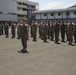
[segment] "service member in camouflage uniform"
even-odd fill
[[[73,27],[75,27],[74,24],[71,20],[69,20],[67,28],[67,32],[68,36],[69,45],[73,45],[72,42],[73,44],[73,40],[74,32],[75,28]]]
[[[32,29],[33,41],[38,41],[36,40],[37,38],[37,23],[33,23],[32,25]]]
[[[48,31],[48,23],[44,22],[43,27],[43,31],[42,29],[43,33],[43,42],[47,43],[47,39]]]
[[[4,38],[8,38],[9,34],[9,26],[7,22],[5,22],[5,26],[4,26],[6,37]]]
[[[55,43],[58,44],[59,44],[59,38],[60,26],[59,22],[56,21],[55,28]]]
[[[55,24],[53,20],[51,23],[50,21],[50,31],[51,41],[54,41],[54,35],[55,31],[54,33],[55,29]]]
[[[20,29],[20,35],[21,41],[23,48],[21,51],[23,53],[28,53],[27,49],[26,51],[27,46],[27,42],[28,32],[27,23],[25,21],[21,21],[21,29],[20,27],[21,31]]]

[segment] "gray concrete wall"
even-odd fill
[[[8,12],[12,13],[16,13],[17,9],[17,5],[15,1],[11,0],[0,0],[0,12],[7,12],[8,14]],[[11,15],[7,14],[9,15],[5,14],[0,14],[0,21],[17,21],[17,15]]]

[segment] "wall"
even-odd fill
[[[15,3],[13,0],[0,0],[0,12],[5,12],[16,13],[17,7],[16,1]],[[9,21],[17,21],[17,15],[8,15],[0,14],[0,20],[3,21],[1,20],[6,21],[6,20]]]
[[[60,16],[58,16],[58,12],[56,13],[55,14],[55,19],[62,19],[62,12]]]
[[[37,14],[36,17],[36,19],[40,19],[40,14]]]
[[[71,11],[70,14],[70,18],[76,18],[76,15],[73,14],[75,13]]]
[[[41,19],[47,19],[47,14],[45,17],[44,14],[45,13],[41,14]]]
[[[41,19],[39,18],[44,19],[63,19],[72,18],[76,18],[76,15],[74,15],[74,11],[69,11],[69,15],[67,17],[66,12],[67,11],[63,11],[60,16],[58,16],[58,12],[55,12],[53,17],[52,15],[51,17],[51,12],[47,13],[47,16],[44,16],[44,12],[43,14],[42,12],[40,17],[40,13],[37,13],[36,15],[36,19]]]
[[[54,16],[51,16],[51,13],[48,13],[48,19],[54,19]]]

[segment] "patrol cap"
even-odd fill
[[[69,20],[69,22],[73,20],[69,19],[68,22]]]
[[[22,23],[23,23],[23,20],[19,21]]]

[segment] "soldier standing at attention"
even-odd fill
[[[5,22],[5,27],[4,25],[6,37],[4,38],[8,38],[9,34],[9,26],[7,22]]]
[[[6,35],[6,31],[5,24],[4,25],[4,35]]]
[[[50,21],[46,21],[48,22],[48,37],[46,38],[50,39]]]
[[[43,42],[47,43],[47,39],[48,29],[48,23],[44,22],[43,27]]]
[[[74,38],[74,43],[76,43],[76,24],[75,22],[75,27]]]
[[[38,41],[36,40],[37,38],[37,24],[35,23],[32,24],[32,29],[33,41]]]
[[[59,38],[60,26],[59,22],[56,22],[55,27],[55,43],[57,44],[61,44],[59,42]]]
[[[67,40],[65,41],[68,41],[68,35],[67,30],[68,22],[66,20],[65,25],[65,33]]]
[[[74,44],[72,44],[73,40],[73,37],[75,28],[73,27],[75,27],[74,24],[71,20],[69,20],[67,28],[68,39],[69,43],[67,44],[72,45]]]
[[[60,42],[65,42],[65,38],[66,26],[64,23],[64,20],[61,24],[61,37],[62,41]]]
[[[42,21],[39,25],[39,38],[43,37],[42,36]]]
[[[12,37],[10,38],[15,38],[15,37],[16,25],[13,21],[11,24],[11,31]]]
[[[31,30],[30,31],[31,37],[33,37],[32,30],[32,26],[34,22],[32,20],[31,26]]]
[[[54,35],[55,31],[54,33],[55,28],[55,25],[53,20],[51,23],[50,21],[50,31],[51,41],[54,41]]]
[[[0,37],[1,35],[1,30],[2,26],[0,22]]]
[[[17,25],[17,35],[18,35],[17,39],[20,39],[20,32],[21,28],[21,24],[20,21]]]
[[[27,23],[25,21],[21,21],[21,26],[20,30],[21,28],[20,33],[21,41],[23,48],[21,51],[23,53],[28,53],[27,49],[26,51],[27,46],[27,42],[28,32]]]
[[[3,23],[1,23],[1,35],[3,35],[3,27],[4,27]]]

